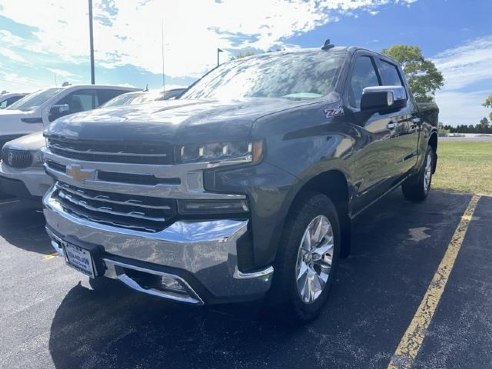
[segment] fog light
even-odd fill
[[[163,289],[182,293],[186,293],[186,291],[184,287],[176,280],[170,277],[165,276],[161,276],[161,285]]]

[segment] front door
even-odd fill
[[[394,143],[395,133],[392,124],[392,117],[375,113],[371,115],[360,111],[360,105],[363,89],[367,87],[378,86],[382,84],[373,56],[365,54],[357,54],[348,81],[345,97],[345,105],[353,114],[355,121],[352,127],[356,132],[357,140],[353,154],[349,161],[350,171],[355,189],[352,212],[356,213],[361,210],[386,192],[391,186],[391,179],[397,175],[393,162],[396,152]]]

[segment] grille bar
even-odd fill
[[[119,200],[115,200],[115,194],[105,194],[97,193],[90,195],[91,190],[84,190],[73,187],[65,184],[59,183],[58,187],[62,189],[63,191],[76,196],[89,200],[120,205],[127,205],[132,206],[141,207],[145,209],[158,209],[171,211],[172,207],[169,205],[154,205],[145,203],[141,200],[135,199]]]
[[[86,141],[52,138],[48,138],[48,148],[55,154],[66,157],[87,161],[114,162],[120,163],[143,164],[172,164],[174,160],[174,154],[172,145],[163,142],[155,143],[138,143],[120,142],[114,143],[91,141]]]
[[[92,190],[81,189],[67,184],[58,182],[57,185],[57,190],[54,195],[63,207],[71,213],[78,216],[98,222],[114,225],[126,228],[143,230],[151,232],[155,232],[164,229],[165,227],[177,213],[175,201],[170,199],[155,198],[151,197],[126,195],[110,193]]]
[[[11,149],[3,146],[1,153],[1,157],[3,162],[8,166],[15,168],[26,168],[32,165],[33,159],[31,152],[27,150],[23,150]]]

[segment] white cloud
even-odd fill
[[[465,93],[457,91],[446,91],[436,94],[436,101],[440,109],[439,118],[440,121],[446,124],[450,124],[455,126],[459,124],[477,124],[484,117],[488,117],[490,109],[486,108],[481,105],[486,99],[488,95],[492,92],[490,91],[485,91],[469,92]]]
[[[445,85],[440,91],[436,92],[436,101],[440,108],[440,120],[445,123],[454,125],[461,124],[477,124],[481,118],[488,115],[490,110],[481,105],[492,92],[492,35],[488,35],[471,41],[456,48],[445,50],[434,57],[433,60],[437,67],[443,74],[445,81]],[[490,90],[478,90],[473,86],[482,83],[488,81]]]
[[[0,70],[0,81],[2,86],[2,90],[4,89],[8,91],[17,92],[32,92],[38,89],[45,87],[45,84],[41,82],[31,80],[12,71],[8,70]]]
[[[28,62],[26,59],[17,53],[10,49],[4,48],[5,47],[0,47],[0,56],[6,57],[12,61],[19,63],[27,64]]]
[[[453,49],[449,49],[435,56],[433,60],[437,67],[443,74],[445,78],[445,84],[444,88],[447,90],[454,90],[487,79],[492,79],[492,34],[484,37],[476,39],[466,44]]]
[[[284,47],[285,38],[309,31],[320,25],[336,20],[340,14],[351,14],[356,10],[376,12],[380,6],[390,3],[410,4],[415,0],[332,0],[328,1],[310,0],[250,0],[246,1],[184,0],[176,1],[146,0],[135,1],[121,0],[94,0],[96,61],[101,65],[108,67],[133,65],[154,73],[160,73],[162,69],[161,50],[161,28],[163,22],[165,47],[165,73],[172,76],[199,75],[214,65],[217,47],[229,50],[247,48],[267,50],[273,47]],[[87,1],[45,0],[8,0],[1,3],[0,14],[15,21],[35,28],[33,40],[25,42],[25,49],[40,53],[53,54],[61,60],[76,63],[88,60],[89,41],[88,36]],[[20,43],[19,39],[10,39],[11,43]]]
[[[62,69],[54,68],[46,68],[47,70],[56,75],[59,76],[67,78],[71,77],[75,77],[76,75],[72,73]]]

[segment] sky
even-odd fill
[[[492,0],[289,0],[93,0],[96,83],[134,86],[143,88],[160,89],[163,83],[162,72],[164,66],[166,88],[188,85],[216,65],[217,48],[223,49],[219,61],[224,62],[245,51],[264,52],[273,50],[312,47],[320,47],[328,37],[335,45],[360,46],[378,51],[396,44],[418,45],[422,50],[424,57],[432,60],[444,75],[445,85],[435,96],[440,109],[440,121],[453,125],[478,123],[490,111],[481,105],[492,91]],[[66,81],[76,85],[90,82],[88,0],[0,0],[0,90],[32,92],[37,89],[59,85]]]

